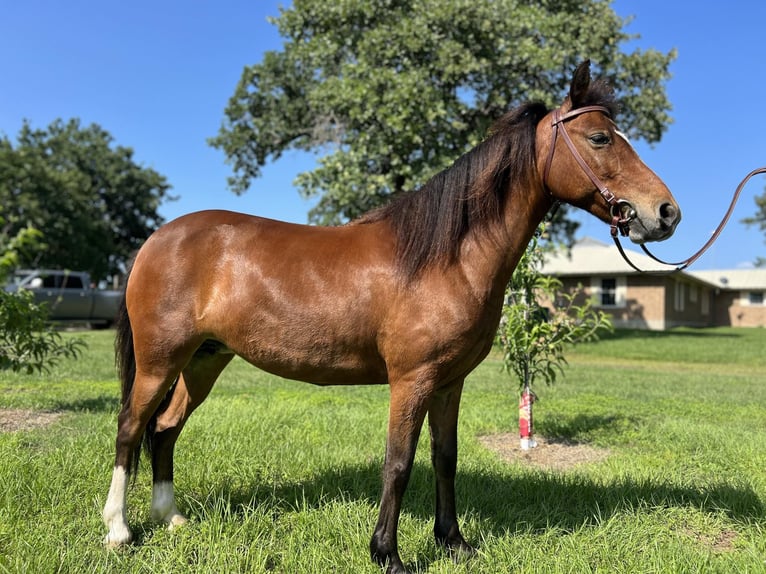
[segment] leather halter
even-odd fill
[[[618,199],[599,178],[588,165],[574,145],[565,127],[565,122],[584,113],[593,112],[601,112],[611,118],[610,110],[604,106],[592,105],[573,109],[563,114],[559,108],[553,111],[552,125],[553,133],[544,172],[544,184],[548,189],[548,179],[555,151],[556,142],[560,133],[575,160],[586,175],[597,189],[600,194],[610,206],[610,212],[612,216],[611,226],[611,236],[616,237],[618,232],[624,236],[628,236],[630,223],[636,216],[636,212],[627,201]]]

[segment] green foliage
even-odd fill
[[[5,220],[0,215],[0,370],[23,371],[27,373],[46,371],[58,363],[61,358],[76,358],[85,344],[79,339],[64,339],[46,323],[48,314],[46,308],[35,303],[31,293],[24,290],[12,293],[6,292],[2,288],[10,271],[17,267],[22,254],[31,255],[44,247],[41,243],[42,234],[37,230],[28,226],[17,231],[14,236],[9,237]]]
[[[25,121],[14,144],[6,137],[0,138],[0,203],[5,209],[5,230],[9,237],[30,226],[44,233],[46,248],[31,254],[19,249],[17,263],[24,266],[66,268],[88,271],[94,279],[100,279],[119,270],[150,233],[163,221],[156,211],[170,188],[164,177],[153,170],[135,164],[132,149],[114,145],[110,134],[97,125],[81,127],[77,119],[66,122],[57,119],[45,130],[34,129]]]
[[[45,246],[42,243],[42,235],[40,231],[29,225],[17,230],[14,236],[10,237],[7,235],[11,226],[7,226],[4,218],[0,215],[0,285],[2,285],[10,273],[19,266],[19,263],[25,253],[28,256],[37,252]],[[2,213],[2,207],[0,207],[0,214]]]
[[[296,182],[302,196],[321,198],[309,217],[314,223],[331,224],[353,218],[385,201],[390,195],[419,186],[481,140],[494,118],[525,101],[536,100],[557,106],[566,94],[572,71],[586,57],[597,63],[596,74],[613,82],[622,104],[621,128],[634,138],[657,142],[670,121],[664,87],[675,52],[665,54],[652,50],[623,53],[620,46],[633,38],[621,30],[627,22],[616,15],[607,1],[553,2],[446,0],[296,0],[273,20],[284,40],[283,50],[267,52],[261,62],[246,68],[226,109],[224,126],[209,143],[225,152],[235,174],[228,180],[233,192],[244,193],[264,165],[291,149],[322,152],[316,169],[299,175]]]
[[[742,222],[749,226],[753,225],[757,225],[760,231],[766,232],[766,190],[762,195],[754,197],[757,209],[754,216],[742,219]],[[766,258],[762,257],[758,257],[754,263],[758,267],[766,267]]]
[[[539,378],[547,384],[553,384],[567,363],[564,352],[572,345],[597,339],[600,331],[613,329],[607,314],[593,309],[590,299],[581,305],[574,304],[578,293],[561,293],[562,284],[557,278],[544,275],[540,270],[545,257],[546,250],[540,246],[536,236],[530,243],[514,273],[507,289],[502,319],[498,332],[498,340],[502,348],[504,369],[516,376],[522,386],[531,385]],[[541,299],[557,303],[552,311],[539,305]]]
[[[22,371],[28,374],[35,372],[46,372],[63,358],[77,358],[85,344],[82,340],[69,338],[63,339],[59,333],[46,324],[48,314],[45,306],[36,305],[30,292],[24,290],[14,293],[10,293],[0,290],[0,370]]]

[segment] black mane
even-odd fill
[[[576,108],[594,105],[602,106],[608,109],[612,118],[615,118],[618,112],[619,105],[615,98],[613,89],[607,81],[599,79],[591,82],[585,95],[582,100],[575,106]]]
[[[401,195],[386,205],[360,217],[352,224],[365,224],[386,220],[394,232],[396,239],[396,256],[399,266],[405,277],[412,278],[428,265],[453,262],[459,252],[461,240],[471,228],[498,220],[501,216],[507,195],[510,190],[530,186],[535,173],[535,141],[537,124],[549,112],[542,103],[528,103],[507,113],[491,127],[487,139],[460,157],[448,168],[435,175],[419,189]],[[611,90],[607,83],[593,82],[582,105],[604,105],[614,114],[616,108]]]

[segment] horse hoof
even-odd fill
[[[187,518],[180,514],[176,514],[170,518],[167,522],[168,526],[168,530],[172,531],[177,528],[184,526],[188,522]]]
[[[119,549],[131,543],[132,539],[132,533],[128,530],[122,530],[118,531],[110,531],[105,537],[102,544],[108,549]]]
[[[390,564],[386,570],[386,574],[412,574],[412,572],[406,568],[401,564]]]
[[[450,545],[448,548],[449,554],[454,563],[462,560],[471,558],[477,554],[477,550],[472,546],[463,540],[459,544]]]

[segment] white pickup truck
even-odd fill
[[[5,290],[12,292],[21,289],[26,289],[32,292],[37,303],[47,303],[50,320],[60,322],[85,322],[96,328],[110,327],[115,321],[123,291],[99,289],[92,284],[88,273],[63,270],[43,270],[20,270],[15,272]]]

